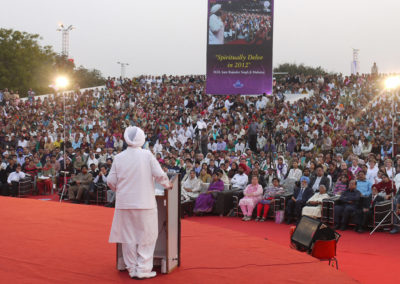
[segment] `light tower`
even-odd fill
[[[359,60],[359,49],[354,49],[353,47],[353,60],[351,64],[351,74],[355,75],[355,74],[359,73],[359,69],[360,65]]]
[[[64,26],[65,25],[61,23],[57,29],[57,31],[63,32],[62,33],[62,55],[68,58],[69,54],[69,32],[75,28],[74,26],[70,25],[68,27]]]
[[[129,66],[129,63],[117,62],[117,65],[118,63],[121,67],[121,78],[124,79],[125,77],[126,70],[126,66]]]

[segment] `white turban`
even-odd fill
[[[221,9],[221,5],[220,4],[216,4],[213,6],[212,7],[210,11],[211,14],[215,14],[217,11]]]
[[[145,135],[143,130],[135,126],[131,127],[129,127],[125,129],[124,136],[125,141],[128,145],[128,146],[136,148],[138,147],[142,147],[144,145],[146,136]]]

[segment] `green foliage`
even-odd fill
[[[81,88],[86,88],[96,86],[104,85],[106,81],[102,76],[101,72],[99,70],[95,69],[91,69],[91,70],[87,69],[82,66],[78,67],[80,68],[75,69],[75,71],[74,78],[77,85]]]
[[[312,75],[311,76],[325,75],[329,74],[320,66],[316,67],[306,66],[303,64],[298,65],[294,63],[283,63],[285,64],[280,64],[278,67],[274,68],[274,72],[286,72],[290,74],[288,75],[298,75],[302,74],[306,76]]]
[[[38,34],[30,34],[26,32],[15,31],[11,29],[0,29],[0,89],[8,88],[9,90],[18,91],[21,97],[27,96],[27,91],[31,88],[38,94],[48,93],[52,91],[48,86],[54,82],[55,74],[62,74],[72,79],[71,86],[78,85],[83,88],[101,85],[105,81],[99,70],[88,70],[81,66],[75,70],[75,65],[64,56],[57,55],[50,46],[46,46],[42,47],[39,43],[40,37]]]

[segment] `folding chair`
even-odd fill
[[[26,177],[22,179],[18,182],[18,197],[24,197],[30,195],[32,192],[32,178],[29,176]]]
[[[100,204],[98,203],[105,204],[107,201],[107,185],[105,184],[95,184],[96,192],[96,205]]]

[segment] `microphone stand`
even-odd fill
[[[394,218],[395,216],[400,223],[400,217],[397,215],[395,206],[394,205],[394,194],[392,189],[391,194],[391,209],[381,221],[375,227],[371,232],[370,235],[372,235],[375,231],[381,227],[383,223],[387,218],[391,216],[392,218],[391,222],[394,224]]]

